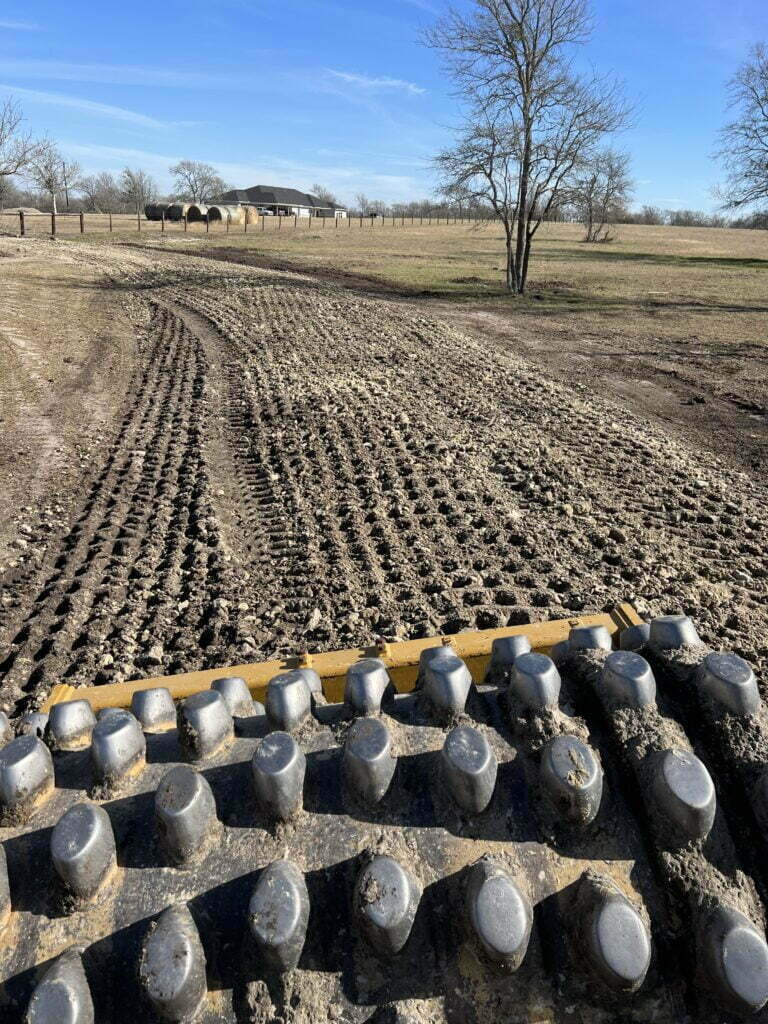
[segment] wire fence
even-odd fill
[[[62,236],[140,233],[163,234],[247,234],[270,231],[326,231],[375,230],[430,226],[468,225],[484,222],[484,218],[465,216],[408,215],[385,217],[356,216],[343,218],[305,217],[294,215],[260,215],[257,219],[238,223],[227,220],[188,220],[186,216],[178,220],[147,220],[143,214],[53,213],[0,212],[0,234],[24,237],[29,236]]]

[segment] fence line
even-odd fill
[[[209,221],[207,216],[199,221],[188,221],[186,216],[177,221],[168,220],[163,216],[157,221],[145,220],[138,211],[134,220],[133,214],[65,213],[27,213],[23,211],[6,213],[0,210],[0,231],[9,223],[14,233],[22,237],[33,234],[45,234],[55,238],[59,233],[82,234],[126,233],[131,230],[130,224],[134,224],[133,230],[139,233],[143,231],[164,233],[176,231],[184,233],[198,226],[201,233],[228,233],[240,226],[227,221]],[[258,231],[264,232],[268,229],[281,231],[286,225],[293,231],[299,231],[306,225],[307,230],[326,230],[328,221],[332,221],[336,231],[346,225],[347,229],[363,229],[423,227],[484,224],[493,223],[493,219],[467,216],[395,215],[388,217],[366,217],[362,216],[342,218],[302,217],[295,215],[262,216],[249,224],[247,218],[243,224],[243,233]],[[43,232],[34,230],[35,222],[45,221],[46,228]],[[71,223],[75,224],[74,232],[65,228]]]

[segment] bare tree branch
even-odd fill
[[[155,199],[157,190],[154,180],[146,171],[139,169],[131,169],[127,167],[121,172],[120,181],[120,192],[122,200],[138,213],[142,211],[145,205]]]
[[[38,145],[29,134],[22,131],[23,116],[19,105],[12,97],[8,97],[0,107],[0,178],[18,174],[26,169],[35,153]]]
[[[213,166],[203,162],[188,160],[182,160],[168,169],[174,178],[174,193],[176,198],[185,202],[206,203],[219,196],[227,190],[226,184]]]
[[[576,172],[571,193],[571,201],[579,218],[586,228],[585,241],[591,243],[611,241],[610,227],[625,211],[633,190],[629,169],[629,155],[609,149],[595,152]]]
[[[727,174],[726,183],[715,191],[726,209],[742,208],[768,199],[768,50],[761,42],[753,48],[749,59],[739,69],[729,85],[730,99],[729,106],[734,112],[734,117],[720,132],[720,148],[715,155],[723,162]]]
[[[33,184],[50,198],[53,213],[57,213],[57,198],[64,188],[63,170],[64,166],[64,160],[60,151],[53,141],[46,139],[36,144],[35,150],[28,163],[26,175]]]

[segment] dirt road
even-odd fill
[[[89,296],[80,338],[93,341],[97,319],[105,327],[89,370],[57,389],[69,364],[47,369],[43,390],[24,385],[36,371],[34,349],[18,344],[13,423],[3,420],[3,513],[0,531],[0,704],[10,711],[37,704],[56,681],[105,682],[351,644],[531,621],[633,600],[642,612],[690,611],[707,641],[733,648],[763,668],[768,661],[768,575],[766,487],[601,398],[587,380],[553,382],[504,343],[468,335],[401,302],[370,298],[302,276],[129,247],[3,239],[4,286],[33,261],[61,279],[59,293],[40,286],[33,305],[55,340],[64,294]],[[24,417],[39,417],[43,408],[55,450],[20,444]],[[2,335],[31,337],[29,293],[11,309]]]

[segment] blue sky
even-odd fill
[[[209,161],[234,185],[281,184],[307,188],[319,181],[350,202],[358,192],[393,202],[429,196],[433,186],[429,158],[448,141],[457,112],[436,56],[419,43],[419,29],[431,23],[443,8],[440,0],[359,0],[345,3],[328,0],[167,0],[163,3],[27,2],[4,0],[0,6],[0,99],[10,91],[21,101],[30,127],[38,134],[49,134],[88,171],[118,170],[126,164],[147,168],[165,190],[171,182],[166,168],[181,157]],[[710,193],[720,174],[711,156],[724,115],[726,82],[754,42],[768,39],[767,0],[594,0],[595,34],[581,58],[599,70],[617,72],[637,106],[636,125],[616,142],[631,152],[637,202],[672,207],[714,208]]]

